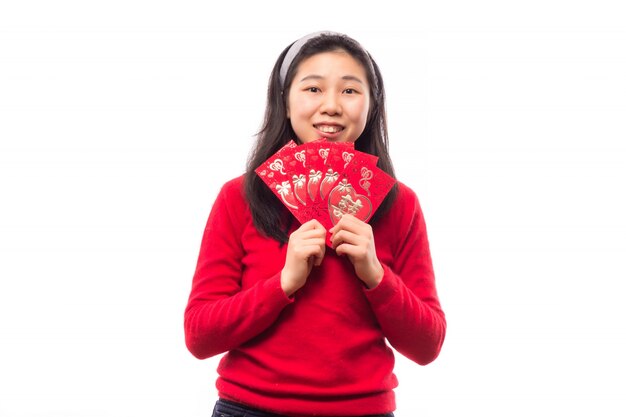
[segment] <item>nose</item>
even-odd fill
[[[320,113],[324,114],[333,115],[341,115],[341,104],[339,98],[335,94],[331,93],[327,93],[323,96],[320,108]]]

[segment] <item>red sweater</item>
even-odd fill
[[[398,197],[390,211],[373,226],[377,254],[384,269],[383,281],[369,291],[357,277],[349,260],[327,248],[322,265],[313,269],[305,285],[290,300],[280,288],[280,272],[284,265],[286,246],[260,234],[254,226],[243,192],[243,176],[225,184],[217,197],[206,225],[185,318],[186,346],[195,357],[202,359],[226,352],[219,365],[217,387],[221,398],[286,415],[355,415],[387,413],[395,409],[394,389],[398,383],[393,371],[394,355],[386,340],[399,352],[422,366],[434,360],[439,353],[445,336],[446,322],[437,295],[425,224],[417,197],[409,188],[400,183]]]

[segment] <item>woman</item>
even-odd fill
[[[393,371],[394,355],[386,340],[400,353],[423,366],[438,357],[445,335],[446,321],[438,299],[424,219],[415,192],[398,181],[369,224],[347,214],[328,231],[315,219],[300,226],[253,171],[292,138],[303,144],[325,137],[332,142],[353,142],[357,150],[378,156],[378,166],[393,177],[393,167],[388,153],[383,81],[377,65],[360,44],[345,35],[325,32],[308,35],[286,48],[277,60],[270,79],[265,120],[244,175],[226,183],[220,191],[207,222],[185,318],[186,343],[190,351],[200,359],[227,352],[219,364],[217,386],[220,395],[213,416],[246,413],[257,416],[341,416],[392,415],[396,407],[393,390],[398,383]],[[331,247],[325,244],[328,233]]]

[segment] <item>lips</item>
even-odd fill
[[[329,134],[332,134],[341,132],[344,128],[343,126],[331,124],[318,124],[313,126],[321,132]]]

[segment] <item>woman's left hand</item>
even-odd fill
[[[346,255],[353,265],[357,275],[369,289],[376,287],[383,278],[384,271],[380,262],[377,258],[372,227],[368,224],[349,214],[345,214],[334,227],[329,230],[332,235],[330,240],[333,248],[338,255]]]

